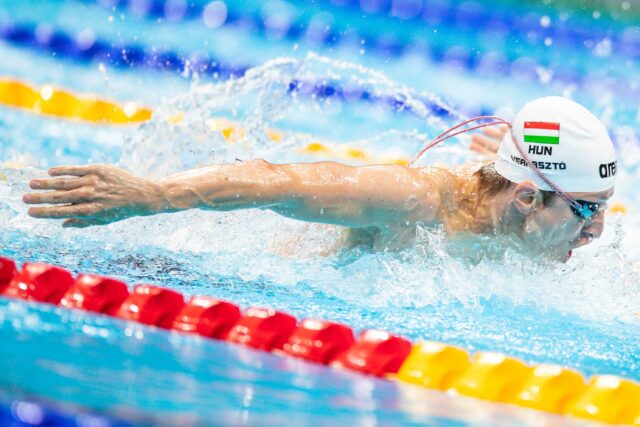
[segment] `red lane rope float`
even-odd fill
[[[115,316],[122,305],[129,295],[129,291],[127,285],[123,282],[114,279],[93,275],[84,274],[79,276],[71,287],[66,293],[60,303],[61,306],[72,309],[78,309]]]
[[[170,289],[152,285],[136,285],[131,292],[125,283],[106,277],[83,274],[74,279],[70,272],[60,267],[37,263],[25,263],[19,271],[14,261],[0,256],[0,296],[44,303],[57,304],[63,307],[104,314],[157,327],[226,341],[260,350],[383,378],[396,380],[450,393],[609,423],[640,425],[640,384],[613,375],[596,375],[587,383],[581,374],[571,369],[553,365],[530,366],[519,360],[498,353],[480,352],[471,357],[462,349],[441,343],[430,342],[413,344],[405,338],[376,330],[364,330],[356,340],[352,328],[338,323],[311,319],[299,321],[289,314],[266,308],[248,308],[243,314],[237,305],[210,297],[195,296],[186,303],[182,294]]]
[[[266,308],[257,308],[253,307],[246,310],[244,314],[232,328],[225,340],[233,343],[242,344],[263,351],[281,350],[289,337],[293,334],[297,322],[296,318],[286,313]]]
[[[6,288],[17,274],[17,270],[16,265],[14,261],[9,259],[0,257],[0,295],[3,294]]]
[[[172,328],[177,331],[191,333],[195,333],[208,338],[223,339],[228,335],[232,327],[236,325],[241,317],[241,312],[239,307],[231,303],[210,297],[196,296],[191,299],[183,308],[175,319]]]
[[[184,297],[179,293],[171,289],[159,287],[151,285],[136,285],[132,292],[120,307],[116,314],[116,317],[166,329],[171,329],[174,320],[185,305]]]
[[[74,281],[71,273],[66,270],[59,267],[44,264],[32,263],[26,263],[18,274],[15,275],[3,292],[4,297],[17,298],[29,301],[58,304],[65,294],[67,290],[73,285]]]
[[[348,369],[361,372],[367,374],[382,377],[388,374],[396,374],[411,351],[412,346],[411,342],[401,337],[393,335],[383,331],[371,330],[367,330],[362,333],[357,341],[348,350],[337,357],[331,362],[331,366]]]
[[[355,342],[354,335],[352,329],[347,326],[337,323],[319,320],[309,319],[305,319],[300,324],[293,332],[283,347],[281,351],[276,351],[276,353],[295,357],[322,364],[328,364],[350,348]]]

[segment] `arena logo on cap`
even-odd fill
[[[601,178],[603,179],[615,176],[617,171],[617,161],[601,164],[599,166],[599,173]]]
[[[560,128],[560,123],[525,121],[523,133],[525,143],[546,144],[557,145],[559,144]]]

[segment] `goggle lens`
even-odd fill
[[[583,219],[589,219],[593,216],[597,214],[603,207],[604,209],[604,204],[593,202],[581,200],[576,200],[576,202],[582,207],[579,209],[571,204],[570,207],[573,213],[579,217]]]

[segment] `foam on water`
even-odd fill
[[[65,265],[72,269],[117,275],[129,281],[160,282],[189,293],[212,294],[246,304],[276,305],[302,316],[324,317],[344,321],[359,327],[381,326],[417,338],[429,337],[449,340],[473,348],[500,348],[513,354],[534,354],[539,360],[576,361],[577,355],[609,360],[617,373],[635,370],[634,350],[611,349],[611,342],[625,342],[638,324],[636,313],[640,312],[640,252],[635,238],[640,228],[635,211],[625,218],[608,217],[606,234],[591,246],[578,250],[567,265],[532,259],[505,248],[503,240],[486,237],[468,237],[451,242],[440,229],[418,228],[414,246],[403,251],[373,253],[357,249],[347,253],[334,251],[343,230],[338,227],[292,221],[268,211],[251,210],[225,213],[194,211],[132,219],[106,226],[78,230],[61,228],[59,222],[30,219],[20,200],[30,178],[45,175],[43,169],[0,169],[7,185],[0,185],[0,230],[5,253],[24,261],[36,259]],[[152,122],[142,125],[123,145],[120,165],[144,175],[158,177],[209,162],[224,162],[261,157],[276,162],[320,160],[301,153],[299,148],[318,140],[376,150],[392,150],[411,155],[436,132],[458,121],[461,115],[453,110],[452,118],[444,121],[430,113],[422,99],[442,103],[430,94],[417,93],[367,69],[312,56],[304,61],[279,59],[251,71],[243,78],[213,85],[194,85],[189,93],[162,105]],[[400,97],[413,107],[400,111],[361,102],[337,106],[337,101],[288,91],[291,81],[347,82],[381,96]],[[451,142],[425,155],[425,163],[461,163],[474,158],[462,144]],[[247,132],[231,144],[210,129],[211,118],[225,117],[239,124]],[[557,327],[556,321],[589,326],[592,343],[574,337],[571,328]],[[621,193],[629,197],[637,175],[634,167],[624,167]],[[282,129],[283,139],[277,144],[267,138],[267,129]],[[533,328],[538,316],[546,316],[537,328]],[[181,122],[169,119],[182,112]]]

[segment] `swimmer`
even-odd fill
[[[64,219],[64,227],[85,227],[107,224],[133,217],[195,209],[226,211],[255,208],[266,209],[296,220],[337,225],[349,229],[345,245],[368,244],[373,250],[397,250],[412,245],[418,225],[443,227],[448,235],[468,233],[511,237],[532,256],[566,261],[574,249],[590,243],[603,233],[605,207],[614,190],[616,163],[614,148],[605,128],[596,117],[579,104],[562,97],[543,97],[527,103],[510,124],[510,132],[492,130],[483,136],[474,136],[472,149],[496,158],[483,162],[474,162],[455,167],[415,167],[398,165],[350,166],[332,162],[293,164],[271,164],[261,159],[231,164],[206,165],[158,180],[146,179],[111,165],[71,166],[52,167],[49,172],[52,178],[31,180],[30,188],[50,191],[24,194],[24,203],[54,205],[29,208],[29,215],[36,218]],[[499,148],[494,140],[501,137]]]

